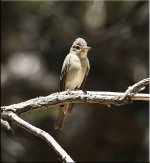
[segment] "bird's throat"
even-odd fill
[[[79,56],[81,58],[87,58],[88,51],[84,51],[80,53]]]

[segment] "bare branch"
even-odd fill
[[[53,137],[46,132],[32,125],[18,117],[15,113],[11,112],[7,111],[9,112],[5,112],[5,115],[4,113],[3,118],[5,118],[5,120],[10,120],[14,122],[22,128],[29,132],[30,132],[36,136],[37,136],[43,139],[44,140],[53,148],[63,161],[63,162],[67,163],[74,162],[72,159],[62,148],[54,139]]]
[[[137,83],[132,86],[128,87],[128,88],[125,92],[123,96],[118,100],[123,101],[130,99],[137,93],[145,89],[145,87],[149,84],[150,80],[150,78],[146,78],[148,79],[144,79]]]
[[[110,104],[117,105],[125,104],[131,101],[132,100],[137,100],[150,101],[150,94],[135,94],[140,91],[141,91],[141,89],[145,88],[145,86],[149,84],[150,78],[148,78],[139,82],[128,88],[126,92],[124,93],[104,92],[88,91],[85,93],[82,91],[69,91],[71,92],[66,91],[58,93],[54,93],[48,96],[43,97],[39,97],[23,102],[16,104],[1,107],[1,112],[7,111],[11,111],[19,115],[24,113],[28,111],[33,111],[31,110],[46,108],[51,107],[55,105],[67,103],[96,103],[110,105]]]
[[[2,118],[1,121],[1,125],[7,129],[8,130],[12,130],[10,125],[6,120],[5,122]]]
[[[1,107],[1,123],[5,125],[5,127],[9,129],[9,123],[3,123],[6,121],[13,121],[18,125],[26,130],[39,137],[45,140],[56,152],[61,158],[64,162],[74,162],[70,157],[50,135],[44,131],[40,129],[33,126],[27,122],[26,122],[17,116],[18,115],[22,114],[28,111],[32,111],[32,110],[45,108],[52,107],[52,106],[67,103],[94,103],[105,104],[110,107],[110,104],[117,105],[121,105],[129,103],[134,100],[150,101],[150,94],[138,94],[138,91],[139,92],[145,88],[149,83],[150,81],[150,77],[139,82],[128,88],[125,92],[126,93],[110,92],[105,92],[87,91],[86,93],[80,90],[78,91],[67,91],[54,93],[50,95],[49,96],[36,98],[17,104],[6,106]]]

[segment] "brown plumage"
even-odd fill
[[[74,42],[70,49],[70,51],[68,55],[66,57],[64,61],[61,73],[60,80],[60,91],[71,90],[75,90],[82,89],[83,86],[87,77],[90,67],[89,61],[87,57],[88,50],[91,49],[91,48],[87,46],[87,44],[85,40],[81,38],[77,38]],[[63,104],[65,105],[60,105],[59,110],[58,116],[54,125],[54,128],[57,129],[62,129],[64,124],[64,121],[68,113],[70,113],[74,104]]]

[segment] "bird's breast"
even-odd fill
[[[68,72],[67,77],[66,84],[65,88],[70,90],[74,90],[79,87],[80,87],[80,86],[82,83],[83,79],[85,75],[85,71],[83,67],[81,62],[79,61],[78,60],[75,64],[75,61],[73,65],[72,63],[71,65]]]

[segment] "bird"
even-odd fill
[[[63,63],[63,64],[60,77],[60,86],[59,88],[60,92],[63,91],[71,91],[76,90],[83,89],[83,85],[84,85],[90,69],[90,65],[89,60],[87,56],[88,52],[91,48],[92,47],[87,46],[87,42],[82,38],[77,38],[73,43],[70,49],[69,54],[67,54]],[[54,124],[54,128],[62,130],[64,125],[64,121],[66,117],[71,111],[73,107],[74,104],[70,103],[72,104],[64,104],[59,106],[59,110],[58,115]]]

